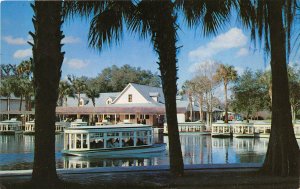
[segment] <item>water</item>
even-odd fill
[[[180,137],[183,156],[185,164],[220,164],[243,163],[262,163],[264,159],[268,144],[268,138],[249,138],[245,139],[237,138],[213,138],[209,135],[189,134],[182,134]],[[63,135],[56,135],[56,162],[57,168],[77,168],[100,167],[133,166],[166,165],[169,163],[168,154],[168,145],[166,151],[159,153],[143,154],[133,158],[113,158],[85,157],[63,156],[60,152],[63,147]],[[0,170],[11,170],[32,169],[33,162],[34,136],[26,135],[18,135],[12,136],[0,135]],[[154,139],[156,143],[168,143],[168,136],[156,135]]]

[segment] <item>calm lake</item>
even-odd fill
[[[264,159],[268,144],[268,138],[247,138],[243,139],[239,138],[213,138],[209,135],[191,134],[181,134],[180,137],[183,155],[185,164],[219,164],[242,163],[261,163]],[[135,157],[112,158],[90,157],[86,158],[82,157],[64,156],[59,152],[63,147],[63,134],[59,135],[56,135],[56,158],[57,168],[78,168],[101,167],[130,166],[168,165],[168,146],[165,152],[139,155]],[[24,135],[20,135],[10,136],[0,135],[0,170],[11,170],[32,169],[34,145],[34,136]],[[168,136],[156,135],[155,138],[156,143],[168,143]]]

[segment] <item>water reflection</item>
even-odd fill
[[[253,162],[256,163],[263,162],[268,145],[268,138],[263,138],[259,139],[255,138],[248,138],[244,139],[240,138],[211,138],[210,135],[188,134],[180,135],[183,158],[185,164],[200,164],[249,163]],[[166,165],[169,163],[168,142],[167,136],[157,135],[154,136],[154,140],[157,144],[162,142],[167,143],[167,151],[160,153],[141,154],[135,157],[112,158],[88,157],[63,156],[60,152],[63,147],[63,135],[56,135],[56,158],[57,168],[79,168],[102,167],[142,166],[159,165]],[[0,170],[32,169],[34,145],[34,136],[28,135],[18,135],[12,136],[0,135]]]

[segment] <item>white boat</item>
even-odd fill
[[[270,136],[271,129],[271,125],[270,123],[260,122],[257,122],[253,123],[253,124],[255,132],[255,137],[264,138],[269,138]]]
[[[87,122],[82,121],[82,119],[77,119],[72,122],[71,123],[71,127],[85,126],[87,126]]]
[[[213,123],[212,126],[211,136],[214,137],[231,137],[232,133],[232,130],[230,124],[226,123],[222,123],[218,122],[217,123]]]
[[[55,125],[55,131],[57,134],[62,133],[63,133],[66,128],[70,127],[70,122],[62,121],[60,122],[56,122]]]
[[[254,137],[254,130],[255,132],[253,125],[254,124],[248,123],[237,123],[232,126],[233,128],[233,137],[241,138],[246,137]]]
[[[17,121],[17,119],[16,118],[12,118],[9,120],[1,121],[0,124],[0,134],[8,134],[6,135],[13,134],[17,134],[22,133],[22,127],[21,129],[22,124],[21,121]]]
[[[25,123],[25,127],[24,134],[28,134],[29,135],[34,134],[35,130],[35,121],[33,120],[31,121],[29,121]]]
[[[62,153],[67,155],[84,156],[92,156],[99,155],[102,157],[115,157],[126,156],[130,155],[134,157],[136,155],[142,153],[147,153],[160,152],[165,150],[166,144],[154,144],[153,137],[153,129],[150,125],[136,124],[115,124],[117,125],[101,126],[88,126],[72,127],[65,129],[64,134],[64,150],[62,150]]]
[[[25,127],[24,134],[27,135],[33,135],[35,132],[35,121],[33,120],[25,123]],[[56,134],[63,133],[64,129],[70,127],[70,123],[68,122],[55,122],[55,132]]]
[[[206,128],[204,123],[200,122],[201,121],[198,121],[194,122],[184,122],[178,123],[178,129],[179,133],[187,133],[204,134],[209,134],[211,133],[204,128]],[[168,128],[166,123],[165,122],[164,127],[163,134],[168,134]]]

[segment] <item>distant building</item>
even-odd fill
[[[66,116],[74,118],[79,117],[91,122],[100,122],[104,120],[107,120],[113,123],[122,122],[125,120],[135,123],[144,123],[157,126],[163,125],[165,118],[165,101],[162,88],[130,83],[121,92],[113,93],[100,93],[100,97],[95,100],[95,108],[93,105],[92,100],[87,98],[85,94],[80,94],[80,103],[78,107],[78,97],[72,98],[68,97],[64,106],[58,107],[56,111],[58,115],[65,117]],[[177,114],[178,122],[184,122],[190,119],[190,103],[185,95],[177,97]],[[193,116],[194,120],[199,120],[199,107],[197,102],[193,102]],[[220,112],[223,110],[214,109],[215,112]],[[203,108],[204,114],[205,115],[206,108]]]
[[[158,87],[154,87],[132,83],[129,83],[121,92],[101,93],[99,97],[95,99],[95,108],[91,100],[84,94],[80,94],[79,104],[78,101],[78,96],[72,97],[67,97],[62,104],[62,106],[57,106],[56,111],[59,120],[68,118],[72,120],[77,118],[81,118],[89,122],[101,122],[105,120],[115,123],[122,122],[125,120],[135,123],[144,123],[161,127],[166,120],[165,113],[165,101],[162,88]],[[190,103],[186,95],[177,96],[176,102],[177,104],[177,114],[178,122],[195,121],[200,119],[199,106],[196,100],[194,98],[192,104],[193,108],[192,115],[190,115]],[[21,99],[12,95],[9,101],[9,111],[7,111],[7,105],[8,99],[0,96],[1,120],[6,119],[8,114],[12,117],[19,117],[22,115],[34,115],[34,111],[25,111],[25,99],[22,104],[21,111],[19,111],[20,101]],[[222,110],[215,108],[213,110],[215,113],[214,119],[217,119]],[[203,117],[206,118],[206,108],[203,106]]]

